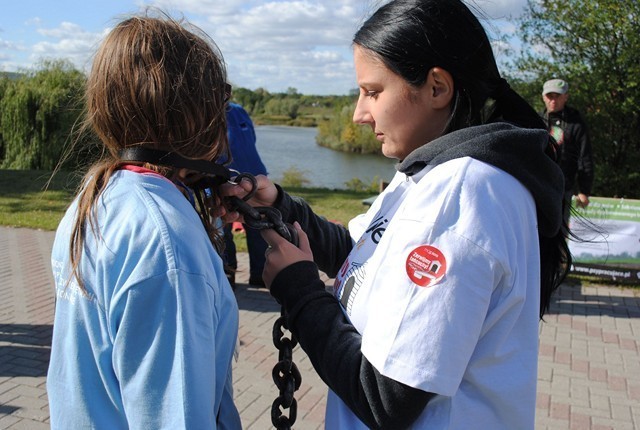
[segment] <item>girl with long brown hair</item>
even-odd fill
[[[192,184],[203,175],[186,168],[178,168],[162,163],[130,161],[123,154],[133,150],[158,151],[184,160],[209,161],[228,154],[225,108],[229,92],[223,58],[216,45],[197,29],[165,16],[153,18],[147,14],[120,21],[102,42],[96,54],[86,87],[87,122],[104,146],[106,156],[89,169],[78,194],[58,227],[52,257],[57,296],[51,357],[47,381],[52,428],[240,428],[239,414],[233,403],[231,371],[238,330],[238,310],[236,300],[226,278],[219,252],[220,236],[211,219],[219,201],[215,188],[204,191]]]

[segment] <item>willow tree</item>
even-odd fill
[[[0,73],[0,103],[1,103],[7,88],[9,84],[9,78],[5,73]],[[2,161],[5,157],[5,147],[4,140],[2,134],[2,117],[0,114],[0,166]]]
[[[529,0],[525,12],[518,21],[520,35],[524,42],[522,52],[515,64],[524,85],[523,92],[531,95],[535,103],[540,103],[540,92],[544,81],[553,77],[565,78],[570,84],[569,104],[579,109],[586,119],[591,138],[596,166],[594,195],[640,198],[640,92],[640,2],[636,0]]]
[[[68,143],[73,139],[72,131],[82,112],[82,91],[86,77],[66,61],[43,62],[34,72],[27,73],[17,78],[6,81],[0,99],[0,134],[2,138],[3,151],[0,167],[7,169],[55,169]]]

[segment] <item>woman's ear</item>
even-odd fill
[[[436,109],[448,108],[453,98],[454,92],[454,82],[451,74],[447,71],[439,67],[435,67],[429,70],[426,84],[432,104],[432,107]]]

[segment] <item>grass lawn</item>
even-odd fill
[[[66,172],[59,173],[52,178],[52,173],[48,171],[18,170],[0,170],[0,225],[48,230],[55,230],[73,196],[80,179],[77,174]]]
[[[72,200],[80,178],[77,173],[60,172],[52,178],[51,172],[27,170],[0,170],[0,225],[48,230],[55,230],[67,207]],[[286,188],[290,194],[301,197],[306,200],[316,213],[324,216],[329,220],[346,225],[350,219],[366,210],[361,200],[372,196],[372,193],[318,188]],[[245,233],[235,233],[234,238],[238,252],[247,252]],[[574,275],[571,277],[589,282],[588,278]]]
[[[0,225],[48,230],[55,230],[67,207],[72,199],[78,184],[81,179],[77,173],[59,172],[52,178],[52,173],[48,171],[20,170],[0,170]],[[286,190],[291,194],[302,197],[310,204],[314,211],[330,220],[346,225],[348,221],[356,215],[365,211],[366,207],[362,204],[362,200],[372,195],[371,193],[313,188],[290,188]],[[235,238],[239,251],[247,251],[243,233],[238,233]]]

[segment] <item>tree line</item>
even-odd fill
[[[521,52],[515,54],[511,67],[514,86],[536,106],[542,109],[541,94],[542,83],[549,78],[563,78],[569,83],[569,105],[578,109],[586,120],[592,145],[596,172],[593,194],[601,196],[640,198],[640,5],[637,0],[541,0],[529,1],[525,13],[516,23],[524,43]]]
[[[551,78],[562,78],[570,83],[570,104],[582,113],[588,126],[596,165],[596,176],[593,193],[600,196],[640,198],[640,63],[640,3],[636,0],[542,0],[529,2],[523,15],[514,21],[523,42],[520,52],[510,51],[506,75],[510,84],[537,109],[542,111],[541,90],[543,82]],[[93,155],[98,146],[90,133],[78,137],[77,133],[82,111],[82,93],[86,76],[65,61],[44,62],[33,73],[0,75],[0,169],[53,169],[71,142],[78,139],[83,149],[80,156],[69,160],[65,167],[74,168]],[[357,97],[357,89],[346,95],[326,96],[302,95],[293,87],[282,93],[271,93],[264,89],[234,88],[232,99],[245,107],[256,124],[275,124],[318,127],[317,144],[338,150],[357,153],[380,153],[380,145],[369,128],[351,123]]]
[[[82,127],[84,107],[83,96],[86,76],[66,60],[40,62],[33,70],[22,73],[0,73],[0,169],[54,169],[62,158],[66,161],[60,166],[64,169],[75,169],[89,164],[99,151],[96,137],[88,130]],[[239,87],[233,89],[232,100],[245,108],[258,126],[263,124],[314,127],[327,123],[332,119],[335,107],[348,105],[354,101],[354,95],[337,95],[321,96],[300,94],[294,87],[283,93],[271,93],[261,88],[254,90]],[[73,156],[66,158],[72,145],[74,149]]]

